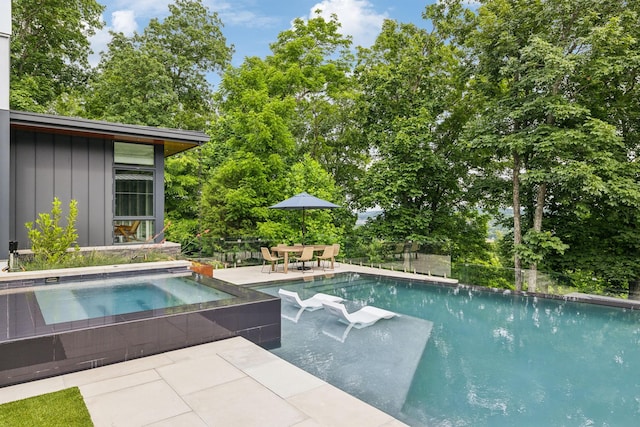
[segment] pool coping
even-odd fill
[[[184,260],[178,260],[174,261],[165,261],[125,264],[120,264],[100,266],[70,268],[62,269],[15,272],[0,274],[0,289],[8,289],[18,287],[34,286],[59,281],[73,277],[76,280],[88,280],[96,278],[103,278],[109,276],[132,274],[130,273],[142,274],[158,272],[168,272],[173,273],[181,271],[189,271],[192,262]]]
[[[40,286],[53,286],[45,281],[52,273],[43,272],[26,280],[5,282],[5,288],[0,287],[0,296],[12,310],[0,322],[4,335],[0,334],[0,386],[19,383],[109,364],[237,336],[241,336],[267,349],[279,345],[281,329],[280,300],[253,290],[222,282],[209,283],[212,279],[194,273],[187,268],[192,264],[187,260],[118,266],[124,268],[94,267],[56,271],[56,285],[86,280],[164,273],[181,276],[186,273],[193,276],[195,280],[214,287],[233,296],[233,298],[174,307],[47,324],[32,294],[32,290]]]

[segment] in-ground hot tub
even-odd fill
[[[280,299],[251,289],[238,287],[190,272],[187,268],[189,263],[171,263],[145,264],[136,270],[129,266],[123,269],[82,269],[82,274],[74,275],[65,270],[64,277],[47,275],[41,277],[10,275],[17,280],[3,280],[0,284],[0,305],[3,309],[0,319],[0,386],[8,385],[90,368],[236,336],[242,336],[266,348],[278,347],[280,343]]]

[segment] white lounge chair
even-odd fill
[[[297,292],[289,291],[283,289],[279,289],[278,293],[281,299],[302,309],[309,311],[315,311],[323,308],[323,302],[329,302],[338,303],[343,301],[343,298],[322,293],[316,293],[313,297],[303,300],[299,296]]]
[[[366,306],[353,313],[348,313],[345,306],[343,304],[329,301],[323,301],[322,304],[325,311],[337,317],[342,322],[349,325],[349,329],[352,327],[359,329],[372,325],[381,319],[390,319],[398,315],[397,313],[371,306]]]

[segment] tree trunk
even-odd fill
[[[514,152],[513,157],[514,162],[512,183],[513,187],[513,209],[514,231],[514,250],[522,243],[521,224],[520,203],[519,184],[520,158],[518,154]],[[514,252],[514,261],[515,283],[516,290],[521,291],[523,282],[522,271],[522,265],[520,257]]]
[[[640,300],[640,279],[636,279],[634,280],[630,280],[629,282],[629,286],[628,299],[631,300]]]
[[[537,188],[535,212],[533,226],[533,230],[537,232],[541,232],[543,215],[546,193],[546,184],[542,183]],[[528,283],[528,290],[531,292],[536,292],[537,286],[537,263],[530,263],[530,273]]]

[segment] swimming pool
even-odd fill
[[[640,312],[634,310],[444,286],[426,285],[420,282],[349,273],[296,283],[285,282],[258,288],[274,296],[280,287],[298,291],[304,298],[319,292],[330,293],[353,301],[351,311],[358,305],[373,305],[403,314],[401,318],[381,321],[368,328],[350,331],[342,344],[322,331],[328,327],[337,328],[338,324],[321,311],[302,314],[297,321],[282,319],[282,347],[271,351],[413,426],[531,426],[636,425],[640,412],[640,372],[634,364],[640,360]],[[392,324],[402,321],[405,332],[389,349],[380,337],[390,333]],[[370,383],[369,378],[389,369],[387,377],[411,377],[397,384],[385,383],[385,387]],[[353,360],[345,374],[332,375],[328,370],[336,369],[335,357],[342,352],[351,356],[339,355],[338,369],[345,359]],[[367,359],[381,352],[395,359],[390,363],[370,364]],[[283,303],[283,315],[296,320],[285,310],[292,310]],[[418,361],[406,361],[419,351]],[[420,333],[420,320],[429,331]]]
[[[33,291],[46,324],[49,325],[57,323],[67,322],[153,310],[157,310],[234,298],[233,295],[199,283],[192,280],[190,272],[182,276],[168,274],[162,275],[151,275],[112,279],[108,281],[100,280],[37,287]]]
[[[4,283],[0,293],[0,387],[100,366],[232,337],[240,336],[268,348],[279,345],[281,332],[280,299],[249,289],[236,286],[189,272],[184,266],[171,266],[170,271],[154,272],[119,271],[115,268],[108,273],[99,272],[75,276],[66,273],[64,277],[30,279],[31,285],[21,278],[17,285]]]

